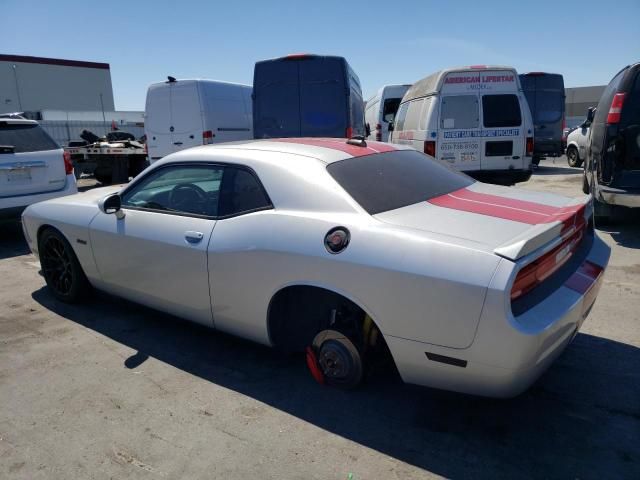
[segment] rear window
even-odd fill
[[[0,145],[5,146],[13,146],[15,149],[15,153],[20,153],[40,151],[53,150],[60,148],[54,140],[37,124],[18,124],[0,121]]]
[[[427,200],[466,187],[474,182],[471,178],[419,152],[412,150],[397,151],[351,158],[330,164],[327,169],[331,176],[371,215],[400,208]]]
[[[519,101],[517,96],[513,94],[501,94],[499,95],[483,95],[482,100],[484,126],[494,128],[521,126],[521,115]]]
[[[384,101],[383,112],[383,121],[388,122],[393,121],[398,110],[402,98],[389,98]]]
[[[536,123],[542,123],[555,122],[560,120],[562,116],[564,105],[564,94],[560,92],[546,91],[538,91],[536,94],[536,100],[535,111],[533,112]]]

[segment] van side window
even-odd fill
[[[396,116],[395,129],[399,131],[404,130],[404,125],[407,114],[407,113],[409,106],[409,102],[402,104],[399,109]]]
[[[271,203],[259,181],[253,173],[244,169],[233,167],[226,167],[220,189],[220,197],[219,216],[226,216],[233,215],[271,208]]]
[[[482,100],[484,126],[493,128],[510,127],[520,126],[522,122],[519,101],[517,95],[511,94],[500,94],[498,95],[483,95]]]
[[[440,117],[440,128],[445,129],[464,129],[477,128],[479,123],[479,108],[477,95],[457,95],[455,96],[446,96],[442,97]]]
[[[428,115],[430,110],[431,104],[435,98],[431,96],[425,98],[423,104],[422,111],[420,119],[419,130],[423,131],[427,130],[428,119]]]
[[[412,100],[414,101],[409,102],[409,105],[404,124],[404,130],[418,130],[424,99]]]

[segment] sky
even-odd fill
[[[60,0],[45,2],[25,0],[0,0],[0,53],[110,63],[116,110],[143,110],[147,86],[171,75],[177,78],[204,78],[251,84],[255,61],[301,52],[344,56],[360,77],[365,100],[384,84],[412,83],[442,68],[461,65],[498,64],[514,66],[519,72],[540,71],[562,73],[567,87],[606,84],[621,67],[640,60],[640,0],[524,1],[371,0],[367,1],[218,1],[82,1]]]

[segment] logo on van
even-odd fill
[[[445,84],[455,84],[478,83],[497,83],[514,82],[515,80],[514,75],[480,75],[476,76],[460,76],[452,77],[450,76],[445,79]]]

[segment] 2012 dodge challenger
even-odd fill
[[[172,154],[153,164],[126,186],[112,186],[32,205],[23,214],[23,226],[30,248],[40,259],[43,274],[52,295],[65,302],[81,301],[92,287],[232,334],[289,351],[304,351],[309,369],[318,382],[350,388],[360,383],[373,359],[383,351],[390,354],[404,382],[486,396],[511,397],[527,389],[572,340],[594,304],[611,251],[594,231],[591,197],[571,198],[480,183],[423,154],[403,146],[353,139],[296,138],[263,140],[198,147]]]

